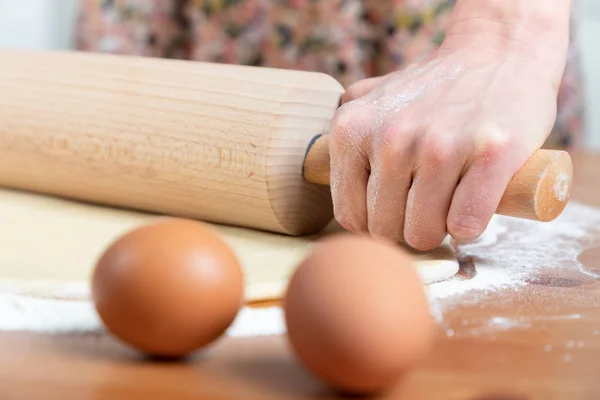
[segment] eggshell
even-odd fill
[[[435,328],[424,289],[408,254],[396,246],[379,242],[366,236],[344,233],[324,239],[301,263],[290,279],[283,304],[288,338],[291,348],[303,365],[317,377],[335,389],[352,394],[370,394],[386,390],[425,357],[432,345]]]
[[[92,278],[92,296],[97,313],[110,332],[118,338],[141,351],[157,356],[179,357],[206,346],[221,336],[234,320],[243,302],[244,283],[242,269],[234,252],[222,238],[208,226],[195,221],[173,218],[166,218],[130,231],[119,238],[106,249],[97,262]]]

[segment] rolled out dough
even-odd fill
[[[26,293],[34,296],[88,299],[88,283],[96,260],[108,244],[122,234],[133,228],[150,222],[160,216],[88,204],[23,192],[0,189],[0,291]],[[231,245],[241,260],[246,275],[246,298],[248,302],[257,302],[281,298],[289,277],[298,263],[307,253],[318,238],[342,229],[333,222],[324,232],[317,236],[297,238],[240,228],[213,225]],[[450,245],[446,243],[433,252],[423,253],[414,252],[415,266],[424,284],[443,280],[452,276],[458,271],[458,265]]]

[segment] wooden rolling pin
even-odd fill
[[[119,207],[295,235],[311,234],[320,231],[331,219],[333,214],[329,189],[329,159],[327,133],[344,89],[335,79],[322,73],[150,58],[71,52],[42,52],[1,50],[0,55],[0,186]],[[572,179],[572,166],[568,152],[539,149],[513,178],[498,209],[498,214],[549,222],[561,213],[569,198]]]

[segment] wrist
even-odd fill
[[[457,0],[445,41],[445,45],[468,43],[488,48],[492,47],[509,52],[520,52],[531,57],[550,58],[558,53],[566,53],[569,42],[569,32],[571,0]]]
[[[459,50],[465,50],[477,56],[478,62],[484,63],[496,60],[500,57],[504,59],[511,57],[530,60],[536,65],[542,64],[544,72],[548,72],[554,81],[561,79],[566,61],[569,39],[571,0],[457,0],[448,30],[439,52],[455,52]]]

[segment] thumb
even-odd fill
[[[366,95],[369,93],[382,83],[387,76],[380,76],[378,77],[367,78],[356,82],[348,87],[344,93],[341,98],[340,105],[349,102]]]

